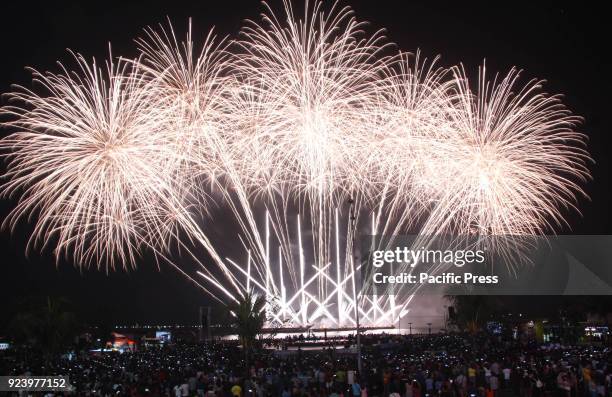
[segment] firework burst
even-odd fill
[[[451,124],[438,138],[442,143],[437,150],[431,150],[431,163],[436,165],[425,170],[424,177],[438,187],[432,215],[431,231],[459,234],[472,234],[502,236],[531,236],[553,231],[564,223],[561,209],[574,206],[576,195],[584,194],[579,185],[589,176],[586,165],[590,158],[584,148],[585,136],[575,130],[581,119],[572,115],[560,101],[560,97],[548,95],[542,91],[542,81],[532,80],[523,86],[519,85],[519,72],[513,69],[503,78],[497,77],[488,82],[484,65],[480,70],[477,91],[473,92],[463,69],[459,67],[453,70],[456,93],[447,114]]]
[[[94,62],[90,64],[80,55],[74,54],[78,70],[72,72],[63,67],[60,74],[33,72],[34,82],[42,88],[45,95],[20,87],[8,96],[13,105],[2,108],[2,113],[12,118],[6,125],[18,131],[0,141],[0,147],[9,162],[8,180],[2,187],[3,195],[18,196],[18,205],[5,220],[4,224],[14,228],[19,219],[26,217],[36,220],[30,244],[43,246],[54,242],[56,256],[71,254],[79,265],[114,266],[117,258],[124,265],[133,264],[142,246],[149,244],[151,236],[162,235],[167,224],[163,219],[167,211],[175,212],[175,191],[185,189],[177,176],[173,152],[177,142],[162,131],[167,114],[159,109],[152,110],[150,92],[142,87],[145,81],[129,62],[108,60],[103,69]]]
[[[331,9],[328,14],[321,10],[321,3],[306,4],[303,17],[296,16],[290,2],[284,1],[286,19],[277,17],[269,7],[260,24],[250,20],[241,33],[242,39],[237,41],[240,51],[234,58],[234,71],[248,91],[247,119],[251,119],[251,128],[245,131],[238,145],[239,149],[256,147],[256,161],[243,164],[253,179],[252,188],[283,186],[287,192],[305,192],[320,196],[329,196],[344,190],[349,191],[359,185],[363,179],[356,175],[358,154],[369,156],[368,146],[375,128],[372,115],[381,74],[388,66],[387,58],[378,56],[383,48],[383,37],[379,31],[368,37],[363,31],[364,24],[357,21],[349,8]],[[249,169],[253,163],[257,169]]]

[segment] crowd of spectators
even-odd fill
[[[455,397],[528,396],[600,397],[612,395],[612,370],[610,349],[604,346],[544,344],[487,334],[448,334],[403,336],[382,334],[363,336],[363,373],[358,373],[354,349],[344,349],[334,341],[328,347],[302,348],[304,343],[292,345],[293,340],[284,341],[285,349],[258,349],[247,357],[239,347],[232,343],[175,344],[159,347],[139,348],[131,352],[95,353],[85,351],[53,360],[36,360],[18,355],[5,358],[0,365],[3,375],[67,375],[74,390],[66,395],[98,396],[241,397],[412,397],[438,396]]]

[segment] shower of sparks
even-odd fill
[[[364,296],[358,283],[361,262],[355,259],[355,245],[361,230],[373,235],[420,234],[415,245],[426,247],[429,235],[483,236],[505,258],[512,247],[505,244],[503,236],[535,236],[564,225],[564,210],[574,208],[581,183],[589,177],[584,135],[575,131],[580,120],[564,107],[559,97],[544,93],[538,80],[520,86],[519,71],[511,70],[507,76],[487,81],[484,65],[480,70],[477,88],[474,92],[462,67],[444,68],[418,54],[384,55],[389,50],[380,31],[370,34],[348,7],[323,11],[321,2],[306,3],[301,16],[284,0],[284,13],[279,17],[267,6],[259,22],[249,20],[236,41],[217,40],[211,31],[199,48],[194,41],[190,24],[185,40],[178,40],[171,25],[148,30],[136,41],[142,56],[134,60],[110,58],[103,67],[76,54],[76,70],[61,66],[60,74],[32,72],[36,90],[17,87],[0,112],[12,133],[0,141],[0,149],[9,166],[0,192],[18,202],[3,224],[12,229],[24,218],[35,222],[28,247],[54,246],[55,257],[69,256],[78,266],[133,266],[145,249],[177,269],[219,301],[234,300],[251,289],[267,297],[266,313],[270,325],[307,325],[319,323],[337,327],[354,326],[358,315],[364,325],[391,325],[409,313],[408,306],[417,290],[406,288],[391,296]],[[244,259],[223,255],[214,241],[208,207],[213,197],[233,214]],[[171,257],[175,245],[201,266],[197,277],[188,275]],[[204,264],[194,247],[202,247],[213,262]]]
[[[79,265],[114,266],[117,261],[123,264],[133,264],[141,248],[156,241],[158,236],[167,234],[168,215],[179,210],[177,198],[184,194],[185,173],[179,171],[177,158],[172,153],[180,142],[163,132],[167,113],[162,109],[151,107],[150,91],[142,89],[143,77],[127,62],[109,60],[103,68],[93,62],[90,66],[81,55],[74,54],[79,72],[70,72],[63,68],[60,74],[33,72],[35,84],[42,86],[45,96],[23,88],[9,95],[12,103],[20,103],[3,108],[3,113],[15,117],[4,124],[19,131],[2,140],[1,146],[8,161],[7,181],[2,188],[3,195],[18,196],[18,205],[3,222],[12,229],[24,217],[36,219],[29,246],[55,244],[55,256],[71,255]]]
[[[257,161],[250,161],[253,156],[244,156],[244,174],[255,178],[251,187],[265,192],[271,188],[280,189],[283,194],[294,192],[327,199],[336,194],[350,192],[362,184],[355,172],[363,157],[372,155],[365,143],[370,143],[377,127],[372,116],[376,110],[376,99],[383,81],[379,78],[389,66],[389,59],[378,56],[384,48],[380,32],[368,37],[362,30],[364,26],[354,18],[349,8],[333,9],[327,14],[320,10],[322,3],[306,4],[303,16],[296,15],[290,3],[285,1],[286,21],[276,16],[270,11],[262,16],[262,23],[249,21],[241,33],[241,39],[236,42],[238,51],[233,57],[232,64],[235,74],[249,93],[245,98],[244,111],[238,115],[248,122],[236,145],[237,150],[255,151]]]

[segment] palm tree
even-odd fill
[[[264,296],[257,296],[251,290],[242,296],[237,298],[235,302],[228,307],[232,316],[232,327],[238,335],[239,339],[244,351],[245,357],[245,365],[248,372],[249,362],[249,352],[255,344],[257,336],[261,333],[266,320],[265,306],[266,302]]]
[[[75,315],[68,309],[69,303],[66,299],[60,298],[47,297],[43,300],[38,300],[30,301],[26,308],[16,315],[10,323],[9,328],[15,339],[25,342],[33,347],[42,351],[45,361],[49,361],[65,347],[70,344],[73,337],[77,334],[78,324]]]
[[[455,309],[455,324],[464,330],[472,332],[478,331],[486,321],[495,311],[498,306],[497,298],[492,296],[472,295],[445,295],[446,299],[451,302]]]

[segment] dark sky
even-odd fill
[[[564,101],[576,114],[585,117],[583,131],[590,137],[589,149],[596,162],[592,167],[594,180],[585,187],[591,199],[580,201],[582,216],[569,215],[573,234],[611,234],[610,217],[610,132],[605,117],[610,117],[610,62],[603,57],[609,50],[609,14],[595,5],[583,6],[580,1],[564,6],[557,2],[492,2],[480,4],[465,2],[347,1],[340,3],[353,6],[359,19],[370,21],[373,29],[386,28],[388,37],[405,51],[413,51],[420,47],[426,56],[442,55],[442,64],[448,66],[462,62],[474,77],[479,64],[486,58],[488,70],[506,72],[512,65],[524,69],[526,78],[545,78],[548,82],[547,91],[566,95]],[[30,85],[30,77],[24,66],[33,66],[41,70],[55,70],[55,60],[69,60],[66,47],[101,60],[106,57],[110,40],[115,55],[135,56],[133,40],[145,26],[162,22],[169,16],[180,31],[189,17],[193,17],[195,36],[215,26],[221,34],[236,34],[245,18],[256,18],[263,7],[258,1],[107,1],[48,1],[37,4],[30,1],[3,1],[0,13],[0,92],[6,92],[13,83]],[[0,283],[0,313],[9,312],[21,295],[52,294],[66,296],[91,318],[106,316],[120,322],[129,320],[147,322],[194,322],[198,305],[206,303],[207,298],[172,269],[163,266],[159,271],[152,263],[142,263],[136,271],[111,273],[76,270],[64,262],[57,267],[50,255],[33,252],[25,258],[25,237],[3,231],[0,235],[1,266]],[[12,202],[2,200],[0,216],[4,217]],[[281,1],[272,1],[273,8],[278,9]]]

